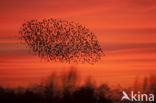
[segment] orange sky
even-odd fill
[[[156,0],[11,0],[0,0],[0,84],[7,86],[16,86],[35,82],[49,75],[52,71],[56,71],[58,74],[67,70],[71,65],[64,64],[60,66],[60,64],[55,64],[49,63],[42,61],[38,57],[32,56],[31,52],[21,44],[20,45],[17,38],[19,29],[23,22],[29,20],[36,18],[58,18],[73,21],[79,22],[85,25],[96,34],[106,55],[103,59],[101,63],[94,65],[87,65],[87,64],[75,66],[83,77],[90,75],[99,83],[105,82],[114,85],[121,84],[122,86],[132,84],[136,76],[141,78],[148,75],[152,74],[156,75],[156,8]]]

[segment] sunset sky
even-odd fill
[[[44,78],[54,71],[59,74],[69,70],[70,66],[76,67],[82,77],[82,78],[86,77],[90,75],[97,83],[107,83],[111,85],[116,85],[120,84],[121,86],[132,84],[136,77],[141,78],[152,74],[156,76],[156,0],[0,0],[0,85],[11,87],[17,86],[21,86],[31,84]],[[57,18],[72,21],[78,22],[85,25],[92,31],[96,34],[99,41],[103,49],[106,56],[101,59],[103,60],[99,63],[94,65],[84,64],[71,65],[66,64],[52,63],[41,60],[39,57],[33,56],[31,51],[22,44],[19,43],[18,36],[18,32],[21,25],[27,20],[36,19],[51,18]]]

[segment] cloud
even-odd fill
[[[149,48],[153,48],[153,51],[154,52],[156,52],[156,51],[154,51],[154,48],[156,50],[156,43],[121,43],[123,44],[117,43],[107,43],[106,45],[106,43],[102,45],[104,49],[104,52],[106,50],[107,51],[111,51],[122,50],[126,50],[133,49],[137,50],[141,52],[145,52],[141,50],[141,51],[139,50],[144,48],[147,53],[149,52],[153,52],[151,50],[149,50]]]

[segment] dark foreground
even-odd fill
[[[58,76],[54,73],[45,80],[40,83],[40,84],[32,86],[28,88],[20,88],[22,87],[16,88],[8,88],[0,87],[0,103],[120,103],[123,95],[122,92],[123,90],[127,92],[128,93],[133,90],[135,92],[139,91],[143,93],[151,93],[156,94],[156,78],[155,76],[151,76],[147,78],[144,78],[143,83],[139,84],[140,83],[135,82],[133,87],[129,88],[121,88],[120,86],[116,88],[111,88],[106,84],[101,84],[100,86],[96,86],[94,81],[90,78],[88,78],[84,84],[80,84],[80,80],[78,75],[76,71],[72,70],[60,76]],[[131,103],[128,101],[124,101],[124,103]],[[156,103],[156,102],[147,102],[150,103]],[[142,102],[135,102],[138,103],[144,103]]]

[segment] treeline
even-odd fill
[[[59,76],[54,73],[53,73],[45,80],[40,83],[40,84],[32,86],[28,88],[20,88],[22,87],[16,88],[4,88],[0,87],[0,103],[119,103],[121,102],[122,92],[124,90],[128,92],[133,91],[140,91],[146,93],[152,93],[156,94],[156,76],[152,76],[144,78],[145,79],[141,82],[143,83],[138,83],[137,78],[134,84],[134,87],[128,88],[119,88],[121,87],[115,88],[111,88],[106,84],[102,84],[98,86],[96,86],[91,78],[88,78],[86,81],[83,85],[80,82],[80,77],[77,71],[76,72],[76,68],[72,68],[70,71]]]

